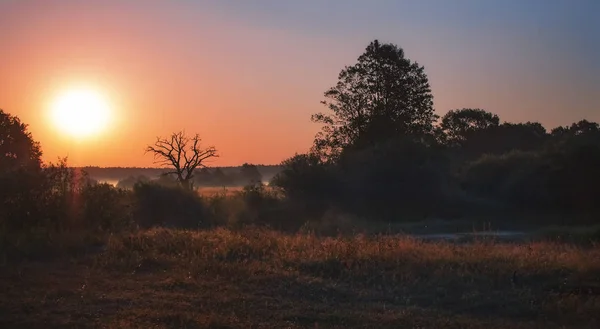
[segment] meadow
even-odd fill
[[[205,196],[209,197],[219,195],[223,195],[230,196],[240,192],[243,190],[243,186],[239,186],[235,187],[201,187],[196,190],[201,196]]]
[[[600,247],[543,241],[508,243],[485,239],[460,244],[448,242],[425,242],[403,235],[355,235],[328,237],[302,233],[286,234],[263,229],[246,228],[241,230],[218,228],[204,231],[156,228],[127,234],[113,235],[82,248],[81,236],[70,237],[74,246],[53,244],[59,251],[15,264],[5,264],[0,269],[0,327],[7,328],[597,328],[600,320]]]

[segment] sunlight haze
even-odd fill
[[[407,57],[424,65],[432,87],[436,112],[439,116],[451,109],[469,107],[481,108],[498,114],[502,121],[539,121],[548,129],[583,119],[600,121],[600,36],[600,1],[588,0],[476,1],[472,0],[440,1],[315,1],[75,1],[58,0],[54,1],[0,1],[0,107],[29,123],[33,137],[43,145],[44,161],[67,155],[73,165],[118,166],[154,166],[152,157],[144,154],[144,148],[156,138],[178,130],[199,133],[205,145],[215,145],[221,155],[213,165],[238,165],[242,163],[275,164],[297,152],[306,152],[319,126],[310,122],[310,115],[324,109],[320,103],[326,90],[337,82],[337,75],[344,66],[352,64],[372,39],[395,43],[406,51]],[[75,122],[60,121],[62,135],[47,115],[59,97],[78,85],[89,86],[106,104],[93,100],[83,102],[84,106],[106,108],[115,115],[85,118]],[[83,135],[83,128],[95,131],[89,140],[75,143],[63,133]]]
[[[61,133],[69,134],[76,138],[82,139],[97,134],[101,134],[106,127],[110,122],[111,111],[108,103],[101,94],[93,90],[79,89],[73,89],[64,92],[58,96],[51,106],[51,114],[53,122]]]

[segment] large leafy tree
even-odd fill
[[[316,136],[314,149],[324,155],[335,158],[346,147],[361,147],[378,143],[399,136],[421,136],[430,134],[433,130],[433,122],[437,119],[433,107],[433,98],[428,80],[423,67],[405,57],[403,49],[393,44],[383,44],[376,40],[371,42],[355,64],[344,68],[339,75],[337,84],[325,92],[323,104],[329,109],[328,113],[319,113],[312,116],[312,120],[323,125],[322,131]]]

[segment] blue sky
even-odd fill
[[[333,46],[355,51],[352,56],[356,57],[368,42],[374,38],[395,43],[404,48],[408,56],[426,66],[436,93],[449,89],[463,95],[470,89],[490,97],[464,97],[463,106],[476,106],[493,109],[509,120],[546,120],[550,125],[573,120],[578,116],[599,119],[600,103],[596,95],[600,90],[600,1],[594,0],[429,0],[407,1],[377,0],[370,1],[348,0],[333,0],[279,1],[275,0],[247,1],[224,0],[215,6],[219,12],[253,26],[286,31],[291,37],[311,37],[330,40]],[[451,95],[442,95],[442,105],[461,106],[461,100],[444,101]],[[523,104],[522,109],[510,102],[519,98]],[[535,112],[530,115],[521,113],[521,110]],[[544,98],[550,104],[543,106]],[[316,52],[327,51],[318,48]]]

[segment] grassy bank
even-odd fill
[[[87,248],[86,253],[4,266],[1,270],[0,327],[10,328],[95,327],[118,328],[463,328],[596,328],[600,321],[600,248],[546,242],[507,244],[484,242],[461,244],[423,242],[400,236],[358,236],[343,238],[321,238],[310,235],[286,235],[269,231],[246,229],[239,231],[219,229],[204,232],[155,229],[128,235],[110,237],[105,244]]]

